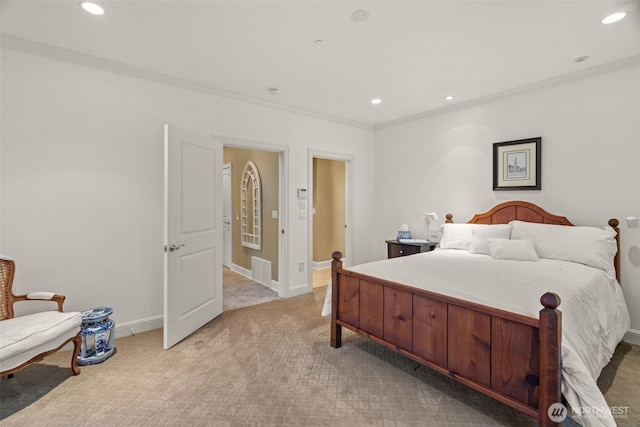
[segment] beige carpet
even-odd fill
[[[162,331],[158,330],[117,339],[117,353],[102,364],[82,367],[82,373],[77,378],[70,375],[69,362],[70,352],[58,353],[17,373],[14,378],[0,380],[0,419],[3,427],[26,426],[352,426],[474,426],[482,425],[529,426],[536,424],[533,420],[493,400],[454,382],[355,334],[345,331],[342,349],[329,347],[329,320],[319,316],[326,288],[317,288],[311,294],[228,311],[170,350],[162,350]],[[611,406],[628,407],[627,418],[617,418],[619,426],[639,426],[640,420],[640,347],[622,344],[599,381]]]

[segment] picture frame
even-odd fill
[[[541,190],[541,137],[524,139],[512,141],[493,143],[493,191],[518,190]]]

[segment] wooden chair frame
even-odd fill
[[[14,308],[14,303],[25,301],[49,301],[57,304],[57,311],[63,312],[63,304],[66,297],[62,295],[55,294],[50,298],[43,298],[31,297],[27,294],[23,295],[14,295],[12,291],[13,281],[15,274],[15,261],[6,259],[0,259],[0,322],[14,317],[15,313]],[[64,342],[58,347],[39,354],[22,364],[14,368],[0,372],[0,376],[7,376],[12,377],[14,373],[34,363],[40,362],[47,356],[58,351],[72,341],[74,345],[71,362],[71,367],[73,375],[77,375],[81,372],[76,361],[80,351],[82,340],[80,331],[74,337],[70,338]]]

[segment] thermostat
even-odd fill
[[[307,189],[303,188],[298,188],[297,191],[297,198],[300,200],[306,200],[307,196]]]

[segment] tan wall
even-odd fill
[[[278,280],[278,229],[279,219],[272,219],[272,211],[279,211],[279,153],[244,149],[229,147],[224,147],[224,163],[232,163],[232,257],[231,262],[246,269],[251,270],[251,257],[255,256],[272,262],[272,280]],[[262,250],[251,249],[241,245],[240,199],[242,176],[243,169],[248,161],[253,161],[257,168],[260,175],[262,186]]]
[[[331,252],[338,250],[345,254],[345,162],[341,161],[313,158],[313,165],[313,205],[315,209],[315,214],[313,220],[313,261],[318,262],[331,260]]]

